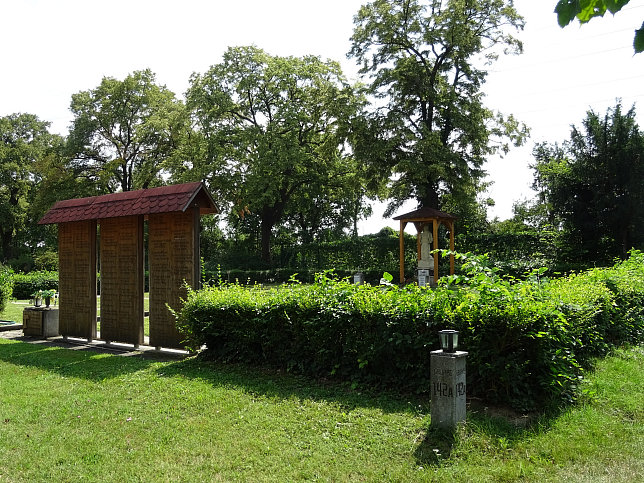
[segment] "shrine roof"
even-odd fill
[[[457,218],[453,215],[436,209],[427,207],[422,207],[418,209],[408,213],[397,216],[393,218],[394,220],[411,221],[424,221],[432,219],[445,220],[454,220]]]
[[[219,212],[212,198],[202,181],[133,191],[122,192],[93,197],[82,198],[60,201],[54,204],[38,223],[47,224],[89,220],[158,213],[173,212],[185,212],[190,206],[198,206],[202,215]]]

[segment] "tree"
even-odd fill
[[[13,114],[5,117],[0,117],[0,247],[2,251],[2,259],[6,261],[12,258],[17,254],[15,245],[16,237],[23,232],[29,221],[38,221],[31,216],[30,207],[35,188],[41,179],[37,167],[37,163],[41,162],[46,156],[50,155],[56,144],[60,142],[60,138],[48,132],[49,123],[40,120],[34,114]]]
[[[592,18],[599,17],[603,17],[607,10],[614,15],[622,9],[631,0],[561,0],[556,4],[555,11],[560,27],[564,27],[570,24],[576,17],[581,24],[589,22]],[[636,54],[644,51],[644,21],[641,27],[635,31],[633,46]]]
[[[191,163],[173,167],[176,174],[189,172],[209,182],[232,207],[235,215],[259,217],[262,259],[270,260],[270,246],[273,229],[289,217],[306,216],[311,213],[311,207],[328,204],[334,190],[341,189],[354,173],[346,147],[347,125],[359,110],[362,100],[347,83],[338,64],[311,56],[300,58],[271,56],[256,47],[235,47],[227,50],[221,63],[213,66],[204,75],[194,75],[186,98],[195,125],[196,133],[193,137],[192,152],[201,154],[191,157]]]
[[[453,203],[470,204],[483,187],[485,157],[493,153],[509,149],[508,140],[519,145],[524,139],[527,131],[511,116],[507,118],[484,107],[481,88],[487,73],[483,68],[495,60],[499,53],[521,53],[522,44],[505,30],[522,30],[523,21],[510,2],[471,0],[405,0],[394,2],[387,0],[375,0],[360,9],[356,17],[350,55],[361,64],[361,74],[370,76],[370,92],[375,98],[377,106],[362,131],[362,141],[357,143],[356,152],[361,158],[377,163],[384,177],[392,176],[388,215],[408,199],[416,199],[420,205],[439,209],[448,193]]]
[[[614,108],[608,110],[603,117],[592,111],[588,112],[582,128],[573,127],[569,141],[562,146],[543,144],[535,147],[535,188],[540,194],[540,199],[547,207],[551,221],[559,223],[566,233],[570,245],[578,251],[581,258],[594,261],[609,262],[615,257],[626,257],[628,250],[633,247],[642,248],[644,244],[644,143],[644,135],[637,125],[634,106],[625,114],[619,101]]]
[[[134,72],[121,81],[107,76],[96,89],[80,92],[72,96],[71,108],[74,118],[68,140],[70,154],[73,159],[71,167],[79,176],[88,178],[98,184],[103,192],[115,192],[119,187],[124,191],[145,188],[163,183],[160,176],[169,158],[176,153],[185,130],[186,122],[185,106],[168,89],[155,83],[155,75],[149,70]]]

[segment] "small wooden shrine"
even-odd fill
[[[405,271],[404,260],[404,229],[408,223],[413,223],[417,231],[417,248],[419,264],[423,260],[421,250],[421,234],[429,232],[424,228],[431,227],[431,250],[435,250],[439,248],[438,243],[438,230],[440,225],[443,224],[449,232],[450,240],[450,250],[454,252],[454,224],[456,217],[448,213],[435,209],[426,207],[422,207],[414,211],[392,218],[400,221],[400,284],[404,283],[405,279],[404,275]],[[439,276],[438,268],[439,264],[439,253],[433,253],[433,261],[430,265],[433,269],[433,279],[434,283],[438,280]],[[454,256],[450,255],[450,274],[454,274]]]
[[[156,347],[181,348],[181,336],[175,326],[175,319],[168,306],[178,310],[181,297],[185,297],[185,283],[197,289],[200,282],[199,221],[201,215],[219,212],[204,183],[196,182],[57,202],[44,216],[38,224],[58,224],[59,272],[59,331],[65,337],[78,337],[90,340],[97,338],[97,268],[100,275],[101,307],[100,312],[100,338],[108,342],[125,342],[137,346],[144,343],[144,326],[145,248],[144,229],[147,221],[150,307],[149,320],[149,344]]]

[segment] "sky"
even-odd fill
[[[229,46],[256,45],[272,55],[289,56],[315,55],[340,62],[346,76],[353,82],[359,79],[354,59],[347,59],[353,27],[353,17],[365,0],[237,0],[233,2],[220,0],[0,0],[0,43],[3,47],[2,73],[0,77],[0,116],[19,112],[36,114],[40,119],[51,123],[51,131],[66,135],[72,118],[69,108],[72,94],[97,87],[104,77],[123,78],[133,71],[149,68],[156,74],[157,80],[182,98],[193,72],[201,73],[222,60],[222,55]],[[607,15],[581,26],[576,21],[564,29],[559,29],[553,10],[557,0],[515,0],[515,6],[526,22],[525,30],[516,34],[524,42],[524,54],[517,56],[504,56],[491,67],[484,89],[486,107],[515,116],[531,128],[531,137],[524,146],[512,149],[505,157],[491,157],[486,166],[492,186],[487,194],[497,202],[489,211],[489,218],[507,219],[512,216],[512,204],[530,197],[532,150],[536,142],[561,142],[569,137],[571,125],[580,125],[589,109],[602,114],[620,98],[625,109],[634,104],[639,111],[644,109],[644,54],[633,55],[632,45],[633,35],[644,19],[644,1],[634,0],[615,16]],[[398,227],[396,221],[382,218],[384,203],[374,203],[374,216],[358,225],[361,234],[376,232],[384,226]],[[411,201],[395,214],[401,214],[416,207]],[[644,128],[644,112],[638,112],[639,125]]]

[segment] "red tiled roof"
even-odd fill
[[[426,207],[421,207],[421,208],[405,214],[397,216],[392,219],[396,220],[417,221],[429,219],[457,219],[454,215],[432,208]]]
[[[202,182],[197,182],[126,192],[116,193],[94,197],[74,199],[57,202],[43,217],[38,223],[47,224],[148,214],[169,212],[184,211],[195,203],[200,207],[201,214],[217,213],[218,211],[211,196]]]

